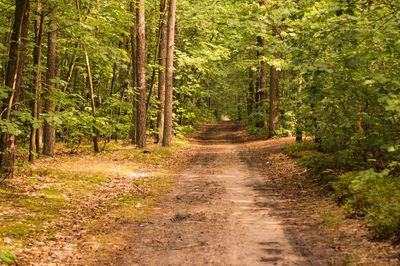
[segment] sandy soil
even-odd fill
[[[127,238],[131,239],[131,245],[123,248],[111,255],[108,261],[98,261],[93,264],[122,265],[314,265],[343,264],[343,257],[346,253],[347,244],[342,246],[332,235],[317,226],[319,218],[302,205],[310,198],[318,204],[327,204],[324,198],[309,192],[300,181],[293,177],[302,177],[305,170],[280,153],[282,145],[294,140],[290,138],[264,141],[251,141],[241,126],[230,122],[224,122],[207,126],[192,141],[195,155],[186,169],[176,177],[175,189],[165,198],[149,223],[144,223],[127,230]],[[382,253],[382,263],[395,265],[399,261],[391,254]]]

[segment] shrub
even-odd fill
[[[390,170],[386,169],[378,173],[373,169],[346,173],[338,177],[337,181],[332,184],[335,192],[335,196],[340,202],[344,203],[344,208],[366,216],[367,220],[371,223],[378,237],[387,238],[394,235],[395,237],[400,238],[400,178],[390,174]]]

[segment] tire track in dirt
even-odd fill
[[[142,224],[140,229],[131,237],[133,245],[118,253],[111,261],[103,264],[130,265],[320,265],[320,258],[316,259],[303,245],[300,249],[286,234],[283,222],[277,217],[270,214],[273,208],[286,203],[277,199],[272,191],[265,187],[266,174],[252,162],[252,155],[247,147],[243,130],[235,123],[225,122],[208,126],[193,141],[196,154],[188,168],[177,177],[174,190],[160,206],[161,210],[153,217],[150,223]],[[271,152],[279,153],[281,144],[271,143]]]

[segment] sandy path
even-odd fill
[[[283,223],[279,219],[270,215],[270,206],[276,206],[280,204],[276,198],[266,196],[266,190],[257,188],[268,178],[262,170],[253,165],[248,147],[237,129],[237,125],[233,123],[220,123],[208,127],[194,141],[196,153],[190,167],[177,177],[174,191],[163,204],[151,223],[142,224],[142,229],[133,238],[134,243],[114,260],[111,264],[124,265],[320,265],[307,256],[288,239],[283,228]],[[270,152],[279,153],[281,144],[277,145],[272,142]]]

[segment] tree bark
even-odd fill
[[[48,42],[47,63],[47,67],[46,78],[47,82],[46,87],[47,91],[45,101],[45,106],[44,111],[47,115],[47,119],[54,115],[55,109],[54,95],[56,86],[54,82],[56,75],[56,56],[57,26],[57,21],[53,18],[49,23],[50,32],[48,34]],[[43,133],[43,140],[44,144],[43,149],[43,154],[50,156],[54,156],[55,148],[55,125],[54,121],[50,121],[50,122],[46,120],[44,124]]]
[[[92,109],[92,114],[95,121],[96,113],[96,106],[94,92],[93,80],[91,70],[90,62],[86,47],[84,48],[85,56],[85,62],[87,69],[90,91],[90,101]],[[99,152],[98,137],[99,139],[99,131],[93,125],[93,144],[94,152],[97,153]]]
[[[137,90],[137,79],[138,75],[137,70],[137,36],[136,21],[134,25],[130,28],[131,34],[131,54],[132,76],[133,95],[132,106],[132,111],[133,109],[132,116],[131,142],[132,144],[136,144],[137,136],[136,138],[137,116],[137,98],[136,94]],[[135,3],[131,2],[130,6],[130,10],[135,17],[136,17],[137,12],[136,11],[137,8]]]
[[[147,121],[146,108],[146,71],[145,67],[146,61],[145,33],[145,0],[138,0],[137,17],[136,19],[137,23],[137,62],[138,80],[137,80],[139,91],[137,109],[137,126],[136,131],[137,139],[137,143],[136,143],[139,148],[144,148],[146,145],[146,125]]]
[[[250,67],[249,72],[249,82],[248,93],[247,102],[248,112],[248,116],[250,116],[254,110],[255,101],[255,97],[254,80],[254,72]]]
[[[18,106],[17,102],[20,91],[20,85],[22,82],[22,74],[23,72],[19,66],[23,67],[24,63],[24,58],[23,54],[25,51],[24,44],[20,42],[28,33],[30,11],[29,4],[29,0],[17,0],[16,4],[13,28],[10,44],[7,68],[4,85],[9,89],[8,96],[4,100],[2,104],[3,113],[2,114],[2,119],[11,122],[11,111],[12,109],[16,110]],[[1,132],[0,147],[0,160],[1,166],[0,171],[1,175],[1,179],[12,178],[14,169],[15,153],[15,135],[8,132]]]
[[[164,120],[165,90],[166,78],[165,74],[167,50],[167,9],[168,5],[167,4],[167,0],[160,0],[160,33],[159,61],[159,65],[158,88],[158,98],[160,103],[158,117],[157,122],[158,128],[157,143],[162,143],[163,139],[164,124]]]
[[[32,162],[35,160],[37,151],[37,142],[36,144],[38,129],[36,124],[39,120],[39,107],[38,103],[42,85],[41,61],[42,51],[42,38],[44,27],[44,15],[42,12],[42,4],[39,0],[37,10],[40,15],[40,20],[35,22],[35,26],[36,44],[33,55],[34,59],[34,66],[36,67],[35,84],[34,90],[33,92],[34,98],[32,114],[34,120],[34,124],[31,127],[30,145],[29,154],[29,161]]]
[[[170,0],[168,20],[168,35],[167,48],[166,77],[165,100],[165,114],[164,127],[163,146],[170,146],[172,142],[172,115],[173,93],[173,72],[174,54],[175,32],[175,20],[176,4],[176,0]]]
[[[270,104],[269,121],[269,137],[273,137],[276,133],[276,132],[279,128],[279,71],[272,66],[271,65],[270,82]],[[273,30],[273,35],[277,37],[278,38],[280,30],[280,28],[278,27],[274,27]],[[280,57],[280,53],[281,52],[277,51],[274,54],[275,59],[279,59]]]
[[[257,94],[257,101],[259,109],[259,110],[263,115],[263,119],[259,123],[258,127],[263,128],[268,128],[267,116],[267,112],[265,104],[266,98],[267,86],[267,82],[266,63],[264,60],[260,60],[259,67],[258,76],[258,80],[259,84]],[[265,39],[258,37],[258,44],[260,49],[259,56],[262,56],[261,57],[265,55],[265,51],[266,43]]]

